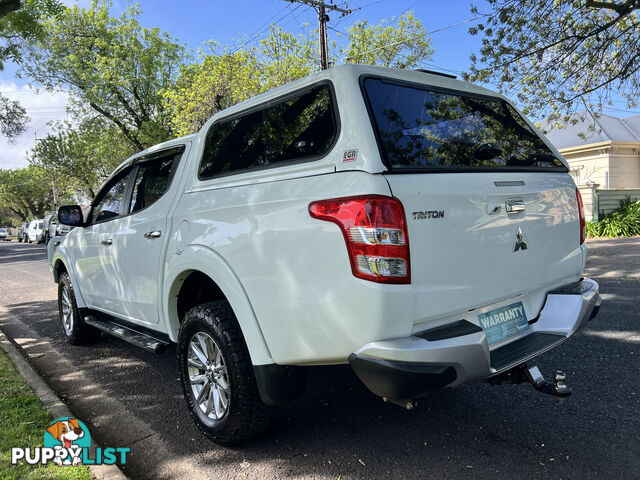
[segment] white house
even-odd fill
[[[598,211],[610,212],[619,206],[619,201],[629,197],[640,200],[640,115],[623,118],[618,118],[604,114],[597,116],[587,112],[581,112],[574,115],[576,123],[567,125],[561,129],[552,129],[546,133],[548,138],[567,160],[571,168],[571,173],[580,189],[584,199],[587,219],[593,219],[595,207]]]

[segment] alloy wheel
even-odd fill
[[[62,309],[62,321],[64,330],[66,335],[69,336],[72,334],[74,323],[74,316],[73,307],[71,301],[71,293],[69,289],[68,285],[64,284],[62,291],[61,299]]]
[[[192,392],[195,402],[206,417],[212,420],[219,420],[228,412],[231,395],[227,370],[222,353],[214,339],[206,333],[198,332],[190,339],[187,355],[187,370]]]

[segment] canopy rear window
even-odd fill
[[[367,78],[364,82],[364,90],[382,151],[391,170],[541,170],[568,171],[562,162],[525,121],[511,105],[498,98],[473,96],[392,81],[387,79]]]

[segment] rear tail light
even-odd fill
[[[578,188],[576,188],[577,203],[578,205],[580,225],[580,244],[582,245],[586,238],[586,225],[583,207],[583,200],[580,192]]]
[[[309,205],[310,215],[314,218],[335,223],[340,227],[345,240],[353,274],[356,277],[380,283],[410,284],[410,264],[406,217],[401,202],[396,198],[378,195],[369,195],[325,200],[313,202]]]

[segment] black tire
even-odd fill
[[[193,308],[186,313],[180,328],[177,352],[180,378],[188,409],[195,423],[204,434],[215,443],[227,446],[236,444],[255,436],[267,429],[272,422],[274,409],[263,404],[259,395],[252,364],[247,347],[233,311],[227,301],[216,301],[203,304]],[[213,419],[206,415],[197,402],[189,379],[188,366],[189,346],[192,339],[197,333],[203,333],[214,339],[216,347],[220,350],[226,370],[225,380],[228,380],[230,394],[226,411],[219,419]]]
[[[18,235],[17,240],[20,244],[22,242],[22,238],[23,237],[19,236]]]
[[[49,235],[47,232],[44,236],[44,244],[47,245],[48,245],[50,238],[49,239]]]
[[[95,342],[100,336],[100,331],[84,322],[78,309],[72,284],[68,273],[64,272],[60,277],[58,285],[58,301],[59,317],[62,329],[66,339],[71,345],[82,345]],[[65,302],[64,295],[66,293],[71,308],[69,311],[72,315],[70,324],[66,324],[66,315],[63,306]]]

